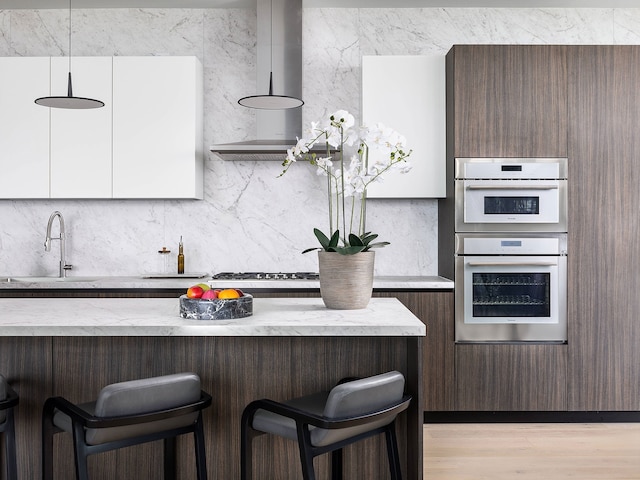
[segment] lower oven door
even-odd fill
[[[460,256],[456,258],[456,313],[455,336],[457,342],[566,342],[567,336],[566,320],[567,262],[566,256]]]

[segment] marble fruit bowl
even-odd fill
[[[223,320],[244,318],[252,315],[253,311],[253,298],[251,294],[244,293],[242,297],[231,299],[214,299],[206,300],[189,298],[185,295],[180,295],[180,316],[185,319],[206,320]]]

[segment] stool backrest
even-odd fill
[[[400,401],[403,397],[405,381],[404,377],[400,372],[392,371],[386,373],[351,381],[337,385],[330,392],[325,405],[323,416],[330,418],[345,418],[358,416],[380,410]],[[370,423],[342,430],[314,429],[312,433],[312,444],[317,445],[327,444],[349,436],[354,436],[387,425],[392,422],[397,414],[383,416]]]
[[[116,383],[107,386],[102,389],[96,401],[94,415],[98,417],[111,417],[140,414],[154,412],[185,405],[199,401],[201,394],[200,378],[194,373],[180,373],[170,375]],[[117,427],[98,429],[87,429],[86,436],[87,444],[97,444],[126,437],[136,432],[146,431],[150,433],[193,423],[197,419],[198,412],[144,425],[135,425],[131,427]]]

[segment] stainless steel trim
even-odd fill
[[[559,189],[559,185],[506,185],[470,185],[466,187],[469,190],[550,190]]]
[[[531,266],[557,266],[559,262],[537,262],[533,261],[529,262],[498,262],[500,261],[492,262],[475,262],[472,261],[468,262],[468,266],[524,266],[522,267]]]
[[[559,163],[559,179],[566,179],[568,174],[568,159],[565,157],[501,157],[458,157],[455,159],[454,172],[454,178],[456,179],[463,178],[464,163],[494,163],[517,164],[540,163]]]

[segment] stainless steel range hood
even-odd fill
[[[266,94],[269,86],[269,76],[273,71],[273,93],[279,95],[285,95],[302,98],[302,0],[257,0],[257,88],[266,90],[258,92]],[[256,110],[256,140],[214,145],[210,148],[213,153],[224,160],[269,160],[284,161],[287,149],[296,144],[296,137],[302,137],[302,112],[301,107],[283,110]]]

